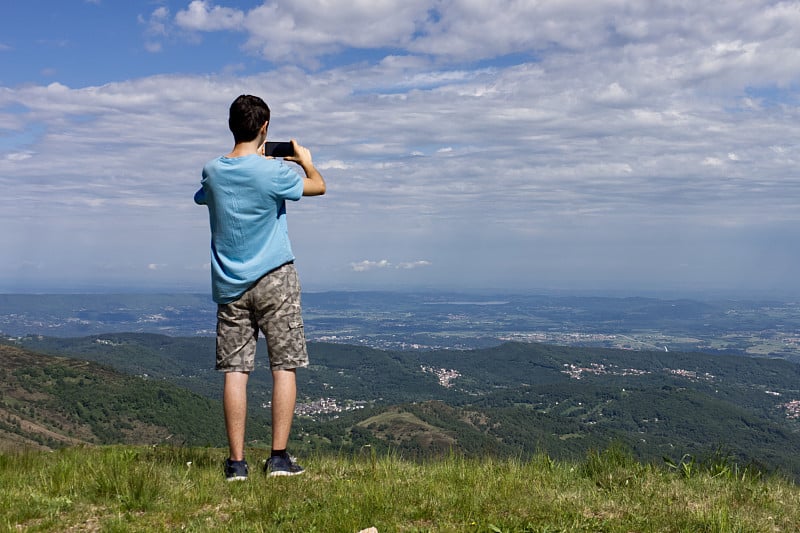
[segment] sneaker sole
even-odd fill
[[[300,475],[304,473],[304,471],[297,472],[279,471],[273,471],[268,473],[268,477],[290,476],[293,476]]]
[[[232,476],[234,477],[229,477],[225,479],[229,482],[236,481],[244,481],[248,479],[248,477],[246,476]]]

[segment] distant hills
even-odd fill
[[[721,454],[738,462],[800,476],[800,366],[787,360],[715,354],[624,350],[515,343],[477,350],[393,351],[338,344],[310,343],[311,367],[298,372],[300,399],[292,446],[303,452],[314,450],[358,451],[367,446],[376,451],[392,449],[408,457],[423,457],[457,451],[468,455],[529,456],[543,450],[554,457],[584,457],[587,451],[621,443],[643,461],[662,462],[665,457],[677,462],[686,454],[699,457]],[[205,337],[171,337],[149,334],[108,334],[66,339],[33,336],[11,341],[14,345],[0,347],[4,374],[0,430],[12,444],[56,447],[81,442],[156,442],[170,437],[187,443],[220,445],[224,440],[219,402],[220,376],[212,370],[214,341]],[[262,443],[268,434],[267,418],[271,383],[264,354],[259,354],[261,366],[251,375],[248,438]]]
[[[365,346],[387,350],[408,349],[473,349],[497,346],[508,341],[531,342],[575,346],[671,351],[702,351],[708,353],[739,353],[757,356],[777,356],[800,362],[800,302],[726,299],[705,300],[582,296],[563,294],[517,294],[480,292],[462,293],[429,291],[421,292],[328,292],[303,294],[307,338],[313,341]],[[122,332],[153,333],[177,337],[214,336],[216,307],[208,294],[0,294],[0,333],[10,336],[41,335],[53,337],[74,337]]]

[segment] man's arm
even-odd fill
[[[303,183],[303,196],[316,196],[325,194],[326,190],[326,184],[322,176],[313,164],[310,151],[306,148],[300,145],[292,138],[292,142],[294,149],[294,155],[283,159],[294,162],[301,166],[306,176]]]

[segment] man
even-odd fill
[[[223,405],[230,454],[224,465],[226,478],[230,481],[247,479],[248,469],[244,454],[247,403],[246,388],[249,374],[254,368],[255,352],[259,329],[266,337],[273,380],[272,409],[272,452],[264,471],[271,476],[302,474],[303,470],[286,451],[294,413],[296,397],[295,369],[308,365],[300,302],[300,288],[288,235],[285,201],[325,194],[326,183],[313,164],[310,151],[292,139],[294,154],[283,159],[299,164],[304,173],[304,178],[281,161],[263,156],[270,116],[269,107],[260,97],[243,94],[230,105],[229,124],[235,143],[232,152],[209,161],[203,168],[201,188],[195,195],[195,202],[208,208],[211,232],[212,296],[218,305],[216,368],[224,373]]]

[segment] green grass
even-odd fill
[[[490,459],[478,460],[454,456],[426,462],[410,462],[391,455],[375,455],[368,447],[358,456],[310,456],[301,459],[308,472],[292,478],[265,478],[259,469],[265,451],[251,450],[249,481],[229,483],[223,479],[221,465],[225,452],[219,449],[115,446],[70,448],[54,452],[28,452],[0,455],[0,531],[144,531],[243,532],[247,531],[354,532],[373,526],[380,532],[464,531],[469,532],[722,532],[797,531],[800,527],[800,488],[782,478],[763,476],[721,460],[704,462],[685,459],[679,464],[656,466],[640,464],[619,448],[589,453],[582,463],[557,462],[542,454],[529,461]]]

